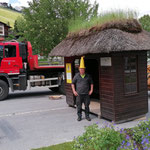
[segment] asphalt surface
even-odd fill
[[[94,123],[98,123],[99,127],[102,127],[107,121],[103,119],[100,119],[93,115],[91,115],[92,121],[90,122],[84,119],[80,122],[77,121],[76,109],[68,106],[66,103],[65,96],[64,96],[59,100],[50,100],[49,97],[50,95],[59,94],[57,93],[52,93],[49,89],[45,88],[35,88],[29,91],[13,93],[10,94],[7,100],[0,102],[0,150],[30,150],[33,148],[38,148],[56,144],[64,142],[73,140],[74,137],[81,135],[84,131],[85,126],[91,125]],[[116,127],[122,128],[123,127],[127,128],[128,127],[132,127],[138,124],[139,121],[135,120],[137,121],[132,121],[117,125]],[[148,113],[146,118],[150,117],[150,114]]]

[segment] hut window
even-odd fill
[[[128,94],[137,92],[137,57],[135,56],[130,56],[128,57],[124,57],[124,81],[125,83],[124,82],[125,89],[124,87],[125,91],[125,94]]]
[[[2,25],[0,25],[0,35],[4,35],[4,26]]]

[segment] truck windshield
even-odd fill
[[[0,62],[3,58],[3,49],[4,47],[0,45]]]

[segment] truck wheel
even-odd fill
[[[3,100],[8,96],[9,90],[8,84],[4,81],[2,80],[0,80],[0,101]]]
[[[65,91],[65,81],[62,81],[61,85],[58,87],[50,88],[48,88],[54,92],[60,92],[60,93],[65,95],[66,94]]]

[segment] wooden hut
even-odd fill
[[[0,38],[3,38],[8,37],[8,33],[10,28],[12,28],[10,26],[0,21]]]
[[[150,50],[150,33],[142,30],[141,26],[138,21],[133,19],[133,20],[118,21],[109,23],[105,23],[104,25],[97,27],[93,27],[87,30],[69,35],[57,46],[51,51],[51,56],[60,56],[64,57],[66,69],[65,73],[66,83],[66,100],[68,105],[75,106],[75,98],[72,92],[71,87],[71,82],[73,77],[77,71],[77,66],[79,62],[80,57],[84,55],[85,57],[86,70],[92,77],[94,81],[94,92],[91,98],[97,99],[100,104],[101,117],[117,122],[121,122],[140,117],[144,115],[148,112],[148,103],[147,80],[147,50]]]

